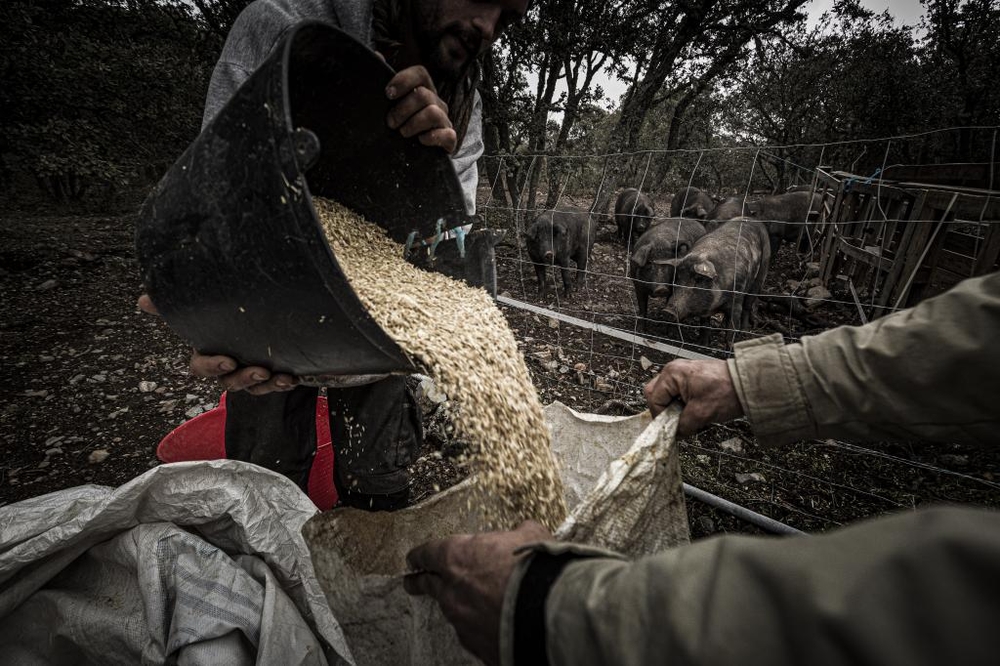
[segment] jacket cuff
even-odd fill
[[[738,343],[734,347],[734,356],[727,361],[738,398],[759,442],[768,445],[784,444],[816,436],[815,421],[794,363],[790,347],[785,347],[781,334],[773,334],[760,338]]]
[[[614,557],[622,560],[622,555],[604,549],[569,543],[545,542],[523,546],[514,552],[527,554],[516,565],[506,588],[501,615],[499,641],[501,666],[512,666],[520,664],[548,665],[547,640],[545,606],[550,590],[567,564],[577,559]]]

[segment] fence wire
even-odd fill
[[[478,210],[483,225],[507,230],[506,241],[496,248],[499,301],[518,337],[544,401],[559,400],[581,410],[626,413],[643,409],[642,388],[672,358],[730,358],[734,342],[777,332],[790,344],[840,325],[860,325],[948,288],[960,279],[994,269],[995,255],[982,259],[1000,237],[1000,192],[963,183],[913,184],[887,180],[883,173],[918,173],[900,157],[917,152],[924,141],[940,141],[958,128],[914,135],[838,143],[639,151],[621,154],[488,156]],[[746,420],[714,427],[681,443],[685,478],[696,486],[807,531],[825,529],[857,519],[941,501],[1000,506],[1000,453],[951,444],[811,441],[776,450],[759,446]],[[635,269],[629,266],[637,240],[630,232],[619,238],[613,214],[616,192],[633,186],[654,202],[653,226],[680,223],[668,214],[673,195],[687,187],[698,187],[714,197],[715,206],[727,197],[739,197],[750,214],[739,224],[741,242],[758,222],[766,225],[771,243],[781,230],[765,279],[756,289],[749,280],[710,285],[673,280],[670,289],[725,302],[700,316],[677,319],[668,310],[669,299],[651,295],[645,317],[638,310]],[[571,290],[564,294],[557,266],[546,268],[546,282],[539,284],[525,234],[537,219],[576,213],[595,226],[585,272],[569,260]],[[790,185],[811,193],[818,205],[799,219],[765,214],[759,202]],[[986,185],[994,184],[996,127],[976,128],[984,138],[985,160],[951,165],[953,173],[988,173]],[[517,188],[517,178],[534,169],[543,170],[537,182],[556,188],[527,192]],[[734,314],[736,300],[756,299],[756,317],[745,328]],[[945,192],[951,203],[916,209],[924,191]],[[549,181],[547,164],[559,160],[559,178]],[[927,264],[932,260],[945,267],[927,280]],[[902,265],[907,253],[915,254],[918,271]],[[841,166],[834,161],[848,146],[853,157]],[[735,274],[744,258],[729,254]],[[919,237],[923,245],[903,245]]]

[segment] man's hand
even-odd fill
[[[521,546],[553,539],[551,534],[537,522],[525,521],[514,531],[452,536],[416,547],[407,554],[407,562],[414,572],[404,577],[404,588],[411,594],[428,594],[437,601],[445,616],[454,627],[463,646],[490,666],[499,664],[499,632],[502,607],[508,580],[519,557],[513,552]]]
[[[427,69],[419,65],[400,70],[390,81],[386,88],[386,96],[395,102],[388,115],[387,122],[390,128],[399,130],[402,135],[407,138],[416,136],[423,145],[442,147],[449,154],[454,151],[457,143],[457,135],[448,116],[448,106],[438,97],[436,88]]]
[[[713,423],[720,423],[743,416],[743,408],[739,401],[726,361],[720,360],[675,360],[665,365],[659,374],[645,385],[644,392],[650,410],[654,417],[669,405],[676,398],[686,403],[679,418],[678,434],[682,436],[690,435]]]
[[[204,355],[193,349],[189,369],[194,376],[205,378],[217,378],[225,390],[230,391],[244,390],[253,395],[261,395],[277,391],[288,391],[297,384],[297,379],[291,375],[283,374],[272,375],[268,369],[254,366],[239,368],[236,360],[230,357],[221,355]],[[137,305],[139,309],[149,314],[160,315],[147,293],[139,297]]]

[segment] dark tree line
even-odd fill
[[[113,187],[152,177],[172,162],[199,131],[204,92],[222,42],[186,4],[175,0],[9,0],[0,9],[0,87],[0,174],[9,188],[29,177],[54,198],[78,199],[96,186]]]
[[[526,208],[552,205],[562,191],[597,193],[595,205],[603,208],[616,186],[643,181],[656,188],[691,172],[695,163],[715,187],[731,186],[750,155],[761,185],[777,188],[796,180],[798,165],[832,164],[866,170],[885,161],[925,162],[989,160],[990,131],[973,129],[861,151],[847,141],[921,133],[936,128],[994,126],[1000,123],[1000,47],[1000,8],[994,0],[924,0],[924,19],[916,31],[864,10],[857,0],[840,0],[818,28],[807,29],[801,0],[547,0],[535,3],[528,18],[511,29],[485,61],[482,88],[487,155],[483,172],[495,198]],[[247,0],[10,0],[0,5],[0,188],[33,181],[53,198],[79,198],[96,189],[150,184],[197,134],[209,77],[228,30]],[[602,71],[626,83],[627,93],[607,106],[599,83]],[[761,148],[733,153],[725,148]]]

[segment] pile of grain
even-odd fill
[[[318,198],[314,200],[326,237],[345,275],[373,318],[451,399],[456,435],[472,444],[471,465],[489,528],[511,528],[529,517],[554,530],[566,516],[562,485],[551,450],[549,434],[543,419],[542,408],[511,330],[487,293],[440,274],[427,272],[404,261],[402,246],[390,240],[382,229],[334,202]]]

